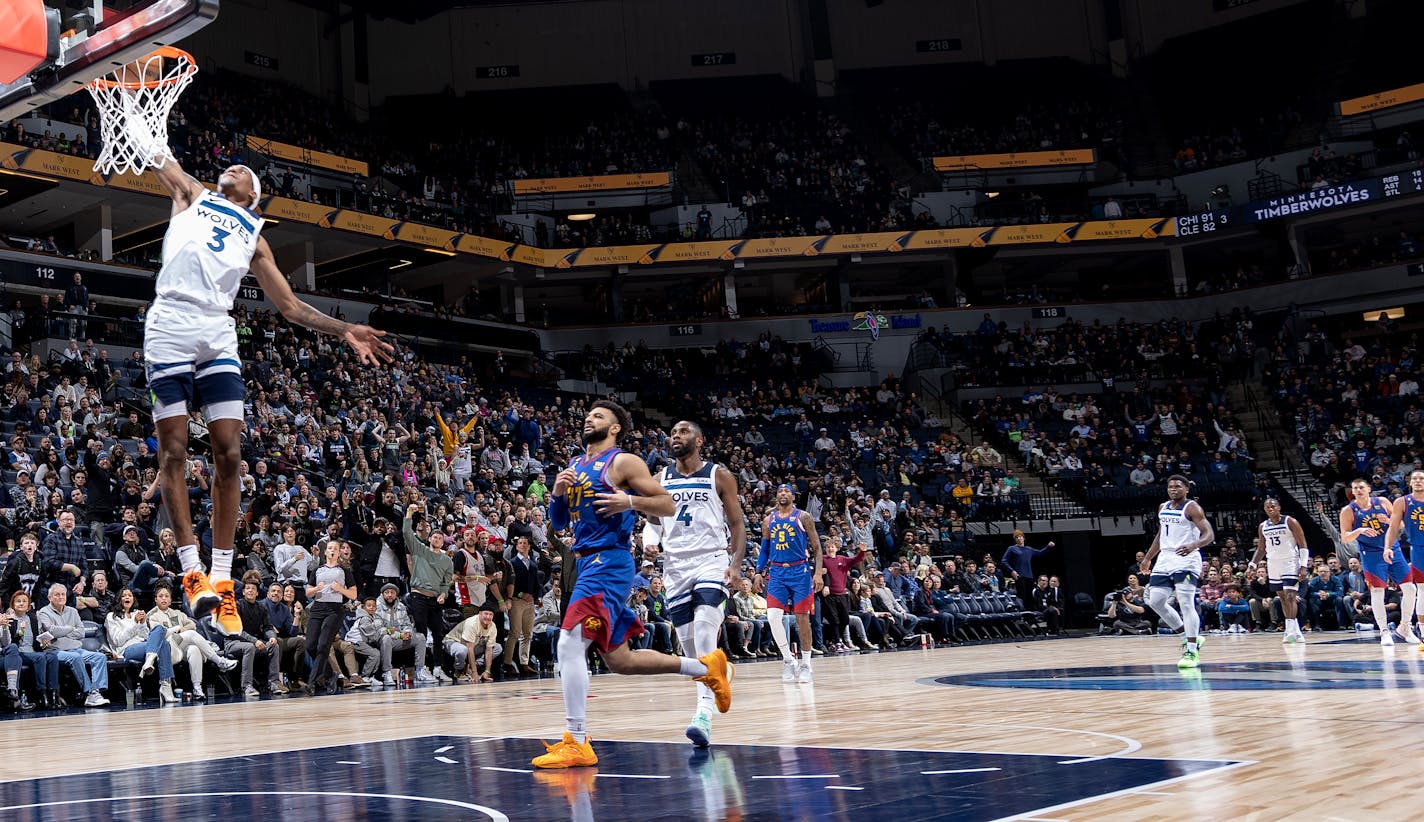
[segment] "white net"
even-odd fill
[[[102,146],[93,170],[102,174],[127,173],[140,174],[149,167],[160,168],[173,157],[168,144],[168,118],[172,107],[198,70],[191,56],[180,49],[164,47],[145,57],[123,65],[110,74],[86,85],[99,108]]]

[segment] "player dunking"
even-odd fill
[[[1387,499],[1373,496],[1371,484],[1365,479],[1356,477],[1351,484],[1352,501],[1339,511],[1341,541],[1355,544],[1359,550],[1362,569],[1370,593],[1371,609],[1380,632],[1382,646],[1392,646],[1395,640],[1388,626],[1385,596],[1387,585],[1392,582],[1399,585],[1402,597],[1401,620],[1398,636],[1401,641],[1418,643],[1420,639],[1409,629],[1406,615],[1416,610],[1417,586],[1412,578],[1410,565],[1397,542],[1385,543],[1393,506]]]
[[[745,524],[734,475],[721,466],[704,460],[700,452],[705,440],[699,424],[684,420],[673,425],[667,441],[676,463],[665,468],[659,478],[661,486],[671,495],[676,509],[673,517],[649,517],[643,533],[644,545],[660,544],[664,555],[663,577],[672,621],[685,648],[691,647],[691,656],[699,657],[716,650],[728,592],[740,580],[740,570],[745,551]],[[709,746],[714,696],[706,686],[699,684],[696,712],[685,733],[697,748]]]
[[[810,620],[814,605],[813,596],[822,583],[822,553],[819,537],[809,514],[794,506],[794,488],[783,483],[776,490],[776,506],[763,522],[762,550],[758,558],[758,573],[764,572],[769,565],[772,569],[767,581],[768,623],[784,662],[782,678],[784,682],[798,681],[803,684],[812,682],[811,660],[812,636]],[[789,639],[782,617],[787,609],[794,613],[798,629],[801,657],[799,663],[791,653]]]
[[[1267,563],[1268,583],[1272,591],[1279,592],[1285,624],[1284,643],[1294,643],[1306,641],[1299,625],[1297,614],[1299,594],[1299,570],[1307,565],[1309,554],[1304,534],[1298,522],[1282,514],[1279,501],[1268,497],[1262,505],[1267,518],[1258,525],[1257,547],[1249,566],[1253,571],[1264,555]]]
[[[229,634],[242,631],[232,591],[231,568],[241,489],[238,481],[244,393],[234,320],[229,315],[243,277],[250,270],[286,320],[340,338],[365,364],[391,360],[392,347],[379,339],[385,334],[367,326],[340,321],[297,299],[277,266],[267,241],[259,235],[264,223],[255,211],[260,201],[260,184],[250,167],[235,164],[220,174],[217,192],[212,192],[182,170],[166,145],[140,133],[158,178],[172,196],[171,220],[164,237],[163,262],[156,279],[156,298],[147,314],[143,350],[157,436],[162,498],[178,541],[185,593],[195,619],[216,608],[218,625]],[[189,412],[201,408],[207,423],[213,451],[211,579],[203,574],[185,488]]]
[[[566,730],[561,741],[547,746],[547,752],[531,761],[538,768],[564,768],[596,765],[598,761],[586,734],[586,701],[590,678],[585,658],[590,644],[596,645],[611,671],[626,674],[682,673],[711,688],[719,712],[730,708],[732,670],[723,651],[716,648],[699,659],[671,657],[650,649],[629,650],[626,638],[640,636],[645,630],[626,601],[636,572],[630,544],[637,513],[666,518],[676,513],[672,497],[653,478],[643,460],[616,447],[619,437],[631,429],[631,415],[619,404],[602,399],[592,405],[586,417],[583,433],[585,452],[557,475],[550,502],[551,523],[556,531],[573,526],[577,577],[563,621],[558,648],[566,713]]]
[[[1406,582],[1401,583],[1402,605],[1396,633],[1400,639],[1412,645],[1420,645],[1421,640],[1410,627],[1410,620],[1416,614],[1424,615],[1424,611],[1419,610],[1424,604],[1417,595],[1417,584],[1424,581],[1424,470],[1415,469],[1408,477],[1410,492],[1393,502],[1382,555],[1384,564],[1391,565],[1397,560],[1398,541],[1402,532],[1406,533],[1411,550],[1409,575]],[[1384,640],[1391,637],[1385,630],[1381,645],[1393,644]],[[1379,612],[1383,612],[1383,597],[1381,592]],[[1374,602],[1373,580],[1371,581],[1372,606]],[[1424,628],[1424,618],[1420,625]]]
[[[1200,549],[1214,542],[1214,532],[1200,504],[1188,498],[1189,481],[1184,475],[1172,474],[1167,481],[1168,501],[1158,506],[1159,530],[1141,564],[1141,572],[1149,574],[1149,603],[1168,627],[1174,630],[1181,628],[1184,634],[1184,652],[1178,663],[1179,668],[1197,668],[1199,663],[1200,617],[1196,607],[1195,597],[1202,572]],[[1171,607],[1169,592],[1172,588],[1181,611],[1180,617]]]

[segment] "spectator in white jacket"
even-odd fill
[[[157,673],[159,681],[159,697],[161,703],[177,702],[172,685],[174,673],[171,650],[167,641],[167,628],[161,625],[152,626],[148,623],[146,611],[135,608],[135,596],[132,589],[125,587],[119,591],[113,608],[105,618],[105,632],[108,650],[116,658],[135,662],[142,661],[140,678]]]

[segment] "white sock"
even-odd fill
[[[1148,598],[1148,603],[1158,614],[1162,623],[1172,630],[1180,629],[1183,625],[1183,621],[1176,611],[1170,605],[1171,594],[1166,588],[1159,586],[1149,587]]]
[[[685,676],[694,677],[700,677],[705,675],[709,672],[706,664],[702,663],[700,660],[688,657],[682,657],[680,660],[680,673]]]
[[[692,655],[699,657],[711,652],[717,647],[717,640],[721,627],[723,616],[721,609],[708,605],[697,605],[693,621],[690,625],[688,633],[679,635],[690,637],[692,641]],[[697,708],[699,712],[709,714],[715,712],[715,697],[710,688],[701,683],[697,683]]]
[[[808,649],[801,652],[801,664],[809,669],[812,656],[812,652]]]
[[[775,642],[784,660],[794,661],[794,657],[790,650],[789,639],[783,619],[783,613],[782,609],[768,608],[767,613],[768,624]]]
[[[231,572],[234,550],[223,550],[213,549],[212,554],[212,559],[210,573],[210,581],[215,582],[231,579]]]
[[[590,680],[586,656],[591,641],[584,638],[581,624],[570,630],[563,630],[559,640],[558,656],[561,662],[561,683],[566,712],[566,730],[577,742],[586,742],[586,705]]]
[[[1406,582],[1400,584],[1402,598],[1400,624],[1401,632],[1407,634],[1412,632],[1410,621],[1411,616],[1415,614],[1418,605],[1417,596],[1417,587],[1415,583]],[[1424,626],[1424,621],[1421,621],[1421,626]]]
[[[1370,589],[1371,605],[1376,624],[1379,629],[1382,633],[1388,630],[1385,594],[1385,588],[1371,588]]]
[[[196,545],[180,546],[177,550],[182,567],[182,571],[185,575],[190,572],[203,570]]]
[[[1286,634],[1295,634],[1300,633],[1300,631],[1297,618],[1286,618],[1285,620]]]

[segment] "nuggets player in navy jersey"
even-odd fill
[[[585,451],[557,475],[550,502],[550,521],[555,531],[573,527],[577,576],[563,620],[557,651],[562,670],[561,681],[566,711],[566,729],[561,741],[547,746],[547,752],[531,761],[538,768],[590,767],[598,762],[586,732],[586,703],[590,676],[585,659],[590,644],[596,646],[611,671],[626,674],[682,673],[711,689],[718,711],[725,712],[730,708],[732,670],[724,652],[715,648],[699,659],[669,656],[650,649],[630,650],[626,640],[641,635],[645,629],[627,603],[636,570],[632,553],[632,532],[639,512],[650,517],[669,517],[677,513],[672,496],[653,479],[644,460],[617,447],[619,438],[632,428],[628,411],[613,401],[597,400],[586,415],[583,435]]]
[[[669,432],[668,445],[675,462],[658,474],[660,485],[672,495],[677,510],[672,517],[649,517],[643,532],[643,545],[661,545],[664,558],[664,581],[671,620],[684,647],[697,657],[715,650],[725,616],[724,609],[729,590],[738,584],[746,542],[746,530],[736,477],[722,466],[702,459],[701,449],[705,441],[701,427],[692,421],[678,421]],[[699,685],[696,712],[685,733],[696,747],[709,747],[714,696],[707,687]]]
[[[1408,607],[1408,599],[1402,604],[1397,633],[1402,640],[1412,645],[1420,645],[1420,639],[1410,627],[1411,617],[1417,614],[1424,628],[1424,602],[1417,595],[1417,585],[1424,581],[1424,470],[1415,469],[1409,476],[1410,493],[1406,494],[1393,502],[1389,524],[1384,543],[1383,558],[1386,563],[1392,563],[1398,550],[1397,541],[1402,533],[1406,535],[1410,548],[1410,571],[1407,583],[1414,583],[1415,590],[1413,614]],[[1401,584],[1402,594],[1405,587]]]
[[[380,339],[385,332],[332,318],[295,297],[261,232],[264,220],[256,213],[261,193],[257,176],[245,165],[231,166],[221,173],[215,193],[184,172],[166,145],[152,142],[150,165],[173,199],[171,218],[163,241],[163,260],[155,285],[156,297],[146,317],[143,350],[157,436],[162,497],[179,545],[185,595],[195,619],[217,608],[216,622],[227,633],[241,632],[230,575],[241,490],[238,479],[244,396],[234,319],[229,315],[244,274],[251,272],[287,321],[337,337],[365,364],[391,360],[392,347]],[[203,573],[187,499],[188,415],[193,410],[203,411],[213,449],[211,577]]]
[[[1386,589],[1389,583],[1397,584],[1402,592],[1401,615],[1412,614],[1417,607],[1417,587],[1411,567],[1397,541],[1385,542],[1393,515],[1393,504],[1386,498],[1374,496],[1371,483],[1363,478],[1355,478],[1351,484],[1352,501],[1342,508],[1339,515],[1341,540],[1348,544],[1355,544],[1360,552],[1361,565],[1370,596],[1372,614],[1380,631],[1382,646],[1393,646],[1396,636],[1405,643],[1418,644],[1420,639],[1409,629],[1407,618],[1402,618],[1393,635],[1389,628],[1386,607]],[[1424,553],[1414,548],[1414,556]]]
[[[820,588],[822,577],[822,549],[817,532],[809,514],[795,507],[795,492],[792,486],[783,483],[776,490],[776,505],[764,521],[762,547],[758,560],[758,573],[772,568],[767,580],[768,623],[783,660],[783,682],[812,683],[811,664],[812,634],[810,619],[814,606],[814,595]],[[789,639],[782,617],[785,610],[794,614],[798,630],[801,658],[799,663],[791,653]]]

